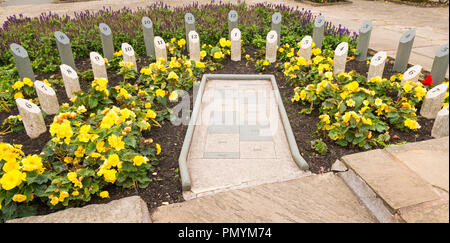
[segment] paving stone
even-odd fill
[[[449,191],[449,141],[448,136],[444,138],[427,140],[425,141],[407,144],[398,146],[394,145],[387,148],[386,149],[392,156],[400,161],[417,174],[424,180],[431,184],[444,190]]]
[[[241,125],[240,128],[239,132],[240,136],[240,141],[272,141],[272,137],[270,133],[267,129],[270,129],[267,127],[262,127],[255,125]]]
[[[330,173],[326,174],[309,176],[297,179],[245,188],[237,190],[223,192],[157,208],[151,215],[152,220],[159,223],[166,222],[183,222],[206,223],[233,222],[237,223],[284,222],[377,222],[365,207],[361,205],[358,199],[339,177]]]
[[[235,134],[239,133],[239,126],[235,125],[211,125],[213,126],[208,126],[208,133],[211,134]]]
[[[138,196],[132,196],[112,201],[106,204],[94,204],[79,208],[73,208],[67,209],[54,213],[42,216],[34,216],[16,219],[8,221],[6,223],[152,223],[146,203]]]
[[[406,222],[411,223],[449,223],[449,204],[448,199],[446,202],[430,203],[423,205],[418,206],[408,209],[400,209],[400,215],[402,219]]]
[[[240,157],[240,153],[238,152],[204,152],[203,158],[206,159],[239,159]]]
[[[205,152],[239,152],[239,139],[240,135],[238,134],[208,134],[206,138],[205,146]]]
[[[366,182],[393,210],[429,201],[440,199],[439,195],[434,192],[432,187],[425,181],[386,151],[377,149],[371,151],[353,154],[342,157],[342,161]]]

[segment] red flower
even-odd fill
[[[428,75],[423,81],[422,79],[422,83],[427,86],[430,85],[432,85],[434,82],[432,78],[432,75]]]

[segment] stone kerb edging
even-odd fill
[[[286,111],[284,107],[274,75],[260,75],[256,74],[252,75],[238,74],[204,74],[199,87],[197,97],[194,103],[193,111],[191,117],[179,158],[179,168],[183,191],[189,191],[191,188],[191,181],[187,164],[187,159],[195,127],[200,109],[202,98],[206,83],[209,80],[271,80],[273,90],[282,122],[286,135],[293,160],[301,170],[308,170],[309,166],[300,154]]]

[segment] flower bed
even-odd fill
[[[310,11],[301,11],[281,5],[257,5],[253,6],[224,4],[192,5],[181,8],[170,9],[159,2],[136,12],[126,9],[118,11],[81,12],[74,18],[49,14],[34,19],[12,17],[5,23],[0,36],[2,40],[0,56],[1,85],[0,100],[2,127],[0,155],[0,220],[43,213],[93,202],[102,202],[134,194],[140,194],[151,209],[165,202],[176,202],[182,200],[177,161],[187,127],[171,125],[169,120],[173,105],[179,94],[175,90],[192,91],[192,84],[206,72],[247,73],[263,72],[275,74],[287,109],[300,150],[314,172],[326,171],[333,160],[345,154],[391,143],[390,137],[400,137],[393,142],[412,141],[410,134],[417,139],[427,139],[432,125],[412,115],[414,108],[419,108],[425,87],[411,85],[411,89],[397,86],[399,76],[395,74],[394,80],[387,79],[366,80],[360,75],[367,64],[350,61],[347,66],[357,70],[336,76],[330,75],[333,51],[340,42],[347,41],[351,50],[356,47],[356,34],[340,26],[336,27],[327,22],[322,51],[314,49],[314,60],[309,64],[297,56],[298,44],[305,35],[312,35],[313,17]],[[61,107],[56,115],[48,115],[44,118],[50,131],[32,140],[27,137],[14,103],[14,98],[23,97],[39,104],[31,79],[19,80],[9,48],[11,42],[21,43],[28,51],[38,80],[44,80],[56,90]],[[132,63],[123,63],[121,51],[116,52],[112,60],[108,60],[108,79],[94,79],[88,57],[90,51],[101,52],[101,43],[97,25],[105,21],[114,31],[114,45],[117,51],[123,41],[131,44],[136,52],[138,71],[134,71]],[[83,91],[70,101],[66,96],[57,66],[61,64],[52,34],[59,29],[70,37]],[[168,60],[156,60],[145,57],[145,48],[140,26],[142,16],[152,17],[156,34],[167,41]],[[273,65],[263,60],[265,37],[270,29],[271,15],[277,10],[283,14],[282,38],[278,61]],[[230,62],[230,41],[223,38],[229,35],[225,19],[231,9],[238,11],[244,59],[240,62]],[[188,60],[186,46],[183,18],[185,11],[196,15],[196,28],[201,40],[201,61]],[[392,93],[400,91],[405,100],[396,101]],[[397,118],[390,115],[395,108]],[[351,51],[349,56],[353,59],[355,52]],[[336,119],[335,112],[341,113]]]

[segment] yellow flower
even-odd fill
[[[153,119],[155,119],[157,115],[154,110],[148,109],[150,110],[147,110],[146,116],[147,120],[148,118]]]
[[[3,175],[0,179],[0,183],[3,189],[6,190],[10,190],[18,186],[24,181],[26,180],[26,173],[23,173],[18,170],[13,170],[3,174]]]
[[[109,198],[109,192],[107,191],[101,191],[103,192],[99,192],[101,193],[99,194],[101,198]]]
[[[284,48],[280,47],[278,51],[281,53],[285,52],[284,51]]]
[[[109,145],[117,151],[124,149],[124,144],[126,144],[122,141],[122,137],[121,136],[117,137],[117,136],[113,134],[108,137],[108,141]]]
[[[20,90],[24,85],[25,84],[21,81],[18,81],[14,83],[11,87],[15,90]]]
[[[83,157],[86,151],[85,150],[83,147],[84,146],[78,146],[77,150],[74,152],[74,155],[79,158]]]
[[[122,88],[121,87],[119,94],[118,92],[118,97],[124,97],[122,98],[127,99],[131,97],[131,94],[130,96],[126,89]]]
[[[72,194],[72,196],[76,196],[75,197],[79,195],[79,191],[73,191]]]
[[[171,71],[168,76],[169,81],[171,79],[175,79],[177,82],[179,78],[178,76],[175,72]]]
[[[201,52],[200,50],[200,58],[202,59],[207,55],[206,51],[202,50]]]
[[[75,172],[70,172],[67,174],[67,179],[68,177],[69,181],[73,182],[73,181],[77,180],[77,173]]]
[[[23,96],[22,92],[18,92],[14,94],[14,99],[23,98],[25,97]]]
[[[408,118],[408,120],[407,118],[404,122],[404,125],[412,130],[416,130],[420,128],[421,127],[417,121],[413,120],[412,120]]]
[[[141,166],[142,164],[146,164],[148,160],[148,158],[144,156],[138,155],[139,156],[135,156],[133,160],[133,165],[137,166]]]
[[[172,100],[177,100],[178,98],[178,93],[176,91],[172,91],[169,96],[169,100],[174,101]]]
[[[362,108],[361,108],[359,112],[362,114],[364,114],[367,109],[370,109],[368,108],[370,107],[366,106]]]
[[[15,194],[12,199],[13,201],[18,202],[22,202],[26,200],[27,198],[25,195],[21,194]]]
[[[180,39],[177,43],[180,48],[184,46],[186,44],[186,40],[182,38],[183,39]]]
[[[330,119],[329,115],[325,114],[321,115],[320,114],[319,119],[320,119],[326,124],[330,124]]]
[[[415,94],[414,96],[418,98],[419,101],[423,99],[422,98],[426,95],[427,91],[426,89],[420,86],[418,86],[413,90],[415,90]]]
[[[347,106],[352,107],[356,106],[355,105],[355,101],[352,99],[350,99],[346,101]]]
[[[144,107],[147,109],[151,108],[151,103],[145,103]]]
[[[383,103],[383,101],[379,98],[378,97],[375,101],[375,104],[377,107],[382,105]]]
[[[315,49],[312,49],[311,54],[312,52],[312,55],[316,56],[321,54],[321,49],[317,48],[313,48]]]
[[[98,143],[97,141],[96,148],[97,152],[102,153],[107,151],[107,150],[104,146],[105,142],[103,141],[99,141]]]
[[[270,64],[270,62],[268,60],[264,60],[262,64],[264,66],[269,66]]]
[[[109,111],[103,118],[101,122],[100,127],[102,129],[108,129],[112,127],[116,122],[119,118],[118,114],[114,111]]]
[[[371,103],[367,100],[364,100],[363,103],[366,107],[367,106]]]
[[[81,114],[82,113],[86,112],[87,110],[84,105],[82,105],[77,108],[77,113]]]
[[[161,89],[157,89],[159,90],[156,90],[156,96],[159,96],[163,98],[165,95],[165,91]]]
[[[42,173],[44,169],[43,167],[42,158],[39,156],[35,154],[36,155],[29,155],[24,159],[21,162],[23,171],[31,172],[32,171],[36,171],[40,172],[40,174]]]
[[[403,85],[403,90],[407,93],[409,92],[414,88],[412,87],[410,82],[405,82]]]
[[[59,198],[57,197],[52,197],[51,200],[51,204],[54,206],[59,203]]]
[[[6,162],[3,166],[3,171],[5,172],[9,172],[15,170],[19,170],[20,166],[16,161],[8,161],[10,162]]]
[[[113,55],[117,57],[120,56],[122,56],[122,50],[119,51],[114,53]]]
[[[197,68],[205,68],[206,67],[204,63],[202,62],[197,62],[195,63]]]
[[[33,82],[28,78],[24,78],[23,81],[24,84],[30,87],[33,87]]]
[[[227,40],[225,38],[221,38],[219,41],[221,47],[226,47],[227,45]]]
[[[324,58],[321,56],[317,56],[313,58],[314,65],[315,63],[316,65],[320,63]]]
[[[223,53],[220,51],[214,53],[214,57],[215,59],[219,59],[224,57]]]
[[[156,155],[159,155],[161,152],[161,148],[160,144],[156,144],[156,151],[157,149]]]
[[[108,166],[115,167],[119,164],[120,160],[118,155],[116,154],[112,154],[108,156],[107,163]]]
[[[108,182],[113,183],[115,182],[117,178],[116,175],[117,171],[114,169],[110,169],[112,170],[105,170],[103,174],[104,178],[105,181]]]

